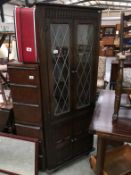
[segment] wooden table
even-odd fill
[[[103,90],[100,94],[98,101],[96,105],[92,122],[90,126],[90,131],[98,135],[97,150],[97,160],[96,171],[96,175],[102,175],[104,164],[104,160],[107,142],[110,140],[120,141],[127,142],[131,142],[131,110],[128,110],[124,108],[120,109],[119,118],[117,122],[113,123],[112,122],[112,116],[114,108],[114,104],[115,92],[113,91],[107,90]],[[126,99],[126,98],[124,95],[122,98],[122,103],[124,103]]]

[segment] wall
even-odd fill
[[[102,25],[114,25],[120,23],[120,17],[121,11],[119,10],[114,10],[106,9],[108,10],[103,10],[102,15]],[[10,23],[14,23],[14,22],[13,15],[14,17],[13,12],[15,7],[14,5],[6,4],[2,7],[4,7],[5,21],[5,22]],[[131,14],[131,10],[126,10],[126,14]],[[1,23],[1,19],[0,17],[0,21]]]
[[[121,11],[119,10],[112,10],[106,9],[108,10],[104,10],[102,13],[102,20],[101,24],[104,25],[113,25],[120,24]],[[125,14],[127,15],[131,14],[131,10],[124,10],[126,11]]]
[[[13,15],[14,11],[14,6],[12,5],[7,4],[3,5],[3,7],[5,20],[4,24],[1,20],[1,17],[0,20],[0,32],[3,31],[14,31],[14,13]]]
[[[101,24],[104,25],[113,25],[120,24],[120,17],[103,17],[102,20]]]
[[[6,4],[4,5],[3,6],[5,17],[5,22],[9,23],[13,23],[14,21],[14,17],[13,19],[14,14],[13,16],[14,6],[9,4]],[[0,20],[1,22],[1,18]]]

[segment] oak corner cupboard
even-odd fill
[[[98,62],[99,40],[99,33],[101,13],[101,9],[80,7],[76,6],[55,5],[49,4],[39,3],[36,5],[35,16],[35,28],[36,36],[37,54],[39,62],[35,64],[30,63],[30,64],[21,63],[12,65],[8,65],[13,99],[17,133],[21,135],[36,137],[40,140],[41,146],[40,157],[44,156],[44,161],[48,170],[52,171],[69,161],[84,154],[88,154],[92,150],[93,144],[93,135],[89,134],[88,130],[95,104],[96,98],[96,86]],[[25,112],[24,109],[28,109]]]
[[[101,9],[59,5],[53,5],[40,3],[36,5],[36,31],[38,55],[40,62],[40,72],[41,82],[42,98],[43,102],[42,105],[44,121],[44,129],[47,164],[48,170],[52,170],[70,160],[85,153],[89,153],[92,149],[93,141],[93,136],[88,133],[90,120],[91,120],[95,102],[98,58],[99,42],[99,33],[101,13]]]

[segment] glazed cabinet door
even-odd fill
[[[48,132],[50,140],[48,145],[51,149],[54,156],[52,159],[52,155],[48,157],[48,168],[51,169],[66,161],[67,160],[71,159],[72,155],[72,145],[71,141],[72,133],[72,122],[65,122],[64,119],[69,118],[71,115],[71,76],[70,72],[71,68],[71,27],[70,19],[69,21],[65,20],[59,20],[59,19],[56,21],[52,19],[48,21],[48,30],[46,35],[48,36],[47,48],[48,58],[48,72],[49,90],[50,112],[50,118],[49,116],[47,120],[48,120],[49,128],[52,129]]]
[[[76,21],[75,26],[75,48],[74,52],[75,50],[74,56],[75,54],[74,60],[75,68],[73,72],[75,75],[75,88],[76,86],[75,93],[75,102],[74,107],[78,113],[79,110],[87,109],[91,104],[91,100],[92,96],[91,91],[93,79],[96,75],[94,75],[92,76],[92,69],[95,56],[96,57],[95,53],[96,51],[94,45],[95,47],[95,25],[92,23],[82,22]]]
[[[49,27],[48,33],[49,39],[50,37],[48,44],[48,61],[49,81],[49,93],[50,97],[51,115],[51,120],[55,120],[64,117],[62,116],[66,117],[70,114],[71,108],[71,87],[70,89],[71,83],[71,78],[70,74],[71,66],[71,30],[69,21],[65,21],[63,20],[61,21],[57,20],[57,22],[56,22],[52,20],[48,24],[48,29]]]
[[[80,20],[82,21],[77,20],[76,22],[75,20],[75,36],[74,63],[74,69],[72,73],[73,73],[74,77],[74,101],[73,106],[75,113],[74,111],[75,118],[74,116],[73,129],[73,156],[78,155],[86,152],[90,152],[92,148],[93,142],[93,136],[89,134],[88,129],[89,131],[89,126],[91,119],[94,104],[93,99],[95,99],[94,95],[94,91],[96,86],[96,79],[97,71],[94,72],[94,70],[93,66],[97,66],[95,65],[96,63],[95,61],[97,54],[95,45],[97,44],[96,40],[97,32],[96,26],[96,22],[90,21],[87,24],[87,20],[84,21]],[[92,90],[93,88],[93,92],[92,94]]]

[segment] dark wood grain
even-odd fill
[[[15,107],[14,114],[14,115],[18,117],[15,117],[16,124],[17,123],[26,124],[31,125],[42,126],[42,120],[41,122],[42,115],[41,117],[41,113],[40,109],[41,111],[40,105],[32,105],[26,104],[28,105],[21,103],[14,103],[14,109]]]
[[[42,135],[41,128],[40,127],[36,127],[32,126],[19,124],[15,124],[16,128],[16,130],[17,134],[21,136],[25,136],[38,139],[41,140],[42,139]]]
[[[42,4],[41,3],[36,5],[35,23],[36,23],[36,39],[38,54],[38,58],[39,62],[37,66],[35,65],[22,64],[18,66],[16,65],[9,65],[9,69],[10,75],[14,76],[12,70],[15,66],[15,71],[22,76],[16,75],[11,78],[11,85],[16,117],[17,133],[19,130],[19,134],[23,134],[30,133],[31,126],[36,126],[40,127],[40,117],[42,116],[41,122],[43,122],[43,126],[41,132],[43,128],[43,141],[45,144],[45,152],[47,167],[48,170],[53,170],[61,166],[65,163],[83,154],[89,153],[92,149],[93,145],[93,135],[89,133],[89,126],[95,104],[97,71],[98,63],[99,34],[101,11],[100,9],[92,8],[75,7],[71,6]],[[82,42],[79,37],[80,29],[84,31],[88,30],[89,26],[91,29],[92,35],[92,44],[88,43],[88,45]],[[88,96],[84,105],[83,102],[84,97],[82,97],[80,106],[78,99],[81,94],[78,95],[78,91],[82,92],[87,91]],[[32,115],[33,109],[33,105],[39,105],[39,109],[42,115],[37,118],[37,112]],[[65,32],[61,32],[63,23],[69,29]],[[69,96],[67,108],[66,110],[63,101],[66,100],[67,96]],[[29,75],[36,77],[32,82],[27,79]],[[28,112],[20,112],[24,103],[24,105]],[[80,75],[78,75],[77,70],[78,65],[80,65]],[[77,52],[79,52],[79,57],[83,59],[79,64],[79,61]],[[55,45],[56,38],[54,36],[57,32],[58,40]],[[83,49],[81,54],[78,48],[80,48],[81,44]],[[34,129],[33,133],[39,138],[39,133],[38,136]],[[57,113],[56,104],[60,106]],[[31,118],[27,113],[29,112],[32,117],[32,123]],[[81,87],[85,85],[85,89]],[[37,125],[33,125],[35,121]],[[25,125],[20,127],[20,124]],[[65,35],[67,31],[68,36]],[[65,50],[67,55],[65,57]],[[58,54],[54,53],[58,51]],[[57,67],[56,71],[54,67]],[[60,72],[57,70],[63,70]],[[23,115],[23,121],[21,120]],[[87,63],[85,68],[85,63]],[[85,73],[83,77],[83,72]],[[67,85],[68,91],[66,88]]]
[[[101,12],[97,9],[87,8],[82,8],[60,5],[53,5],[43,4],[39,3],[41,4],[36,5],[36,29],[37,41],[38,55],[40,63],[40,74],[42,101],[42,115],[44,119],[44,131],[46,147],[47,165],[48,170],[53,170],[77,156],[91,151],[93,145],[92,144],[93,136],[88,133],[89,125],[92,115],[93,107],[94,109],[96,90],[96,84],[98,60],[99,36],[99,32]],[[69,97],[70,106],[69,111],[66,111],[58,115],[55,114],[54,101],[54,96],[53,91],[55,83],[53,72],[54,64],[52,48],[53,48],[52,44],[51,31],[51,24],[60,24],[61,27],[63,23],[69,26],[69,42],[66,46],[66,48],[69,43],[69,49],[68,61],[70,68],[69,77],[70,84],[68,88],[70,96]],[[91,81],[89,85],[90,87],[90,104],[80,108],[77,107],[77,88],[78,82],[76,69],[78,64],[77,56],[78,49],[77,36],[77,32],[78,25],[84,25],[88,24],[93,25],[94,29],[94,33],[93,44],[94,42],[93,50],[89,59],[91,66],[91,71],[90,73]],[[63,45],[60,45],[62,50]],[[60,57],[61,60],[64,59]],[[61,77],[57,77],[58,79]],[[82,71],[82,65],[81,68]]]
[[[39,72],[38,68],[34,67],[31,68],[33,69],[24,69],[27,67],[23,68],[21,67],[18,69],[14,69],[10,67],[9,69],[10,79],[11,83],[21,84],[25,83],[24,84],[34,85],[38,85],[39,83]]]
[[[16,131],[17,135],[24,136],[32,138],[37,138],[39,141],[39,153],[41,157],[39,159],[39,168],[44,170],[46,167],[44,151],[44,143],[43,134],[44,136],[43,129],[43,122],[41,106],[41,95],[40,82],[39,69],[39,65],[37,64],[25,64],[17,62],[13,62],[8,64],[8,70],[10,78],[11,90],[13,100],[14,108],[15,123]]]

